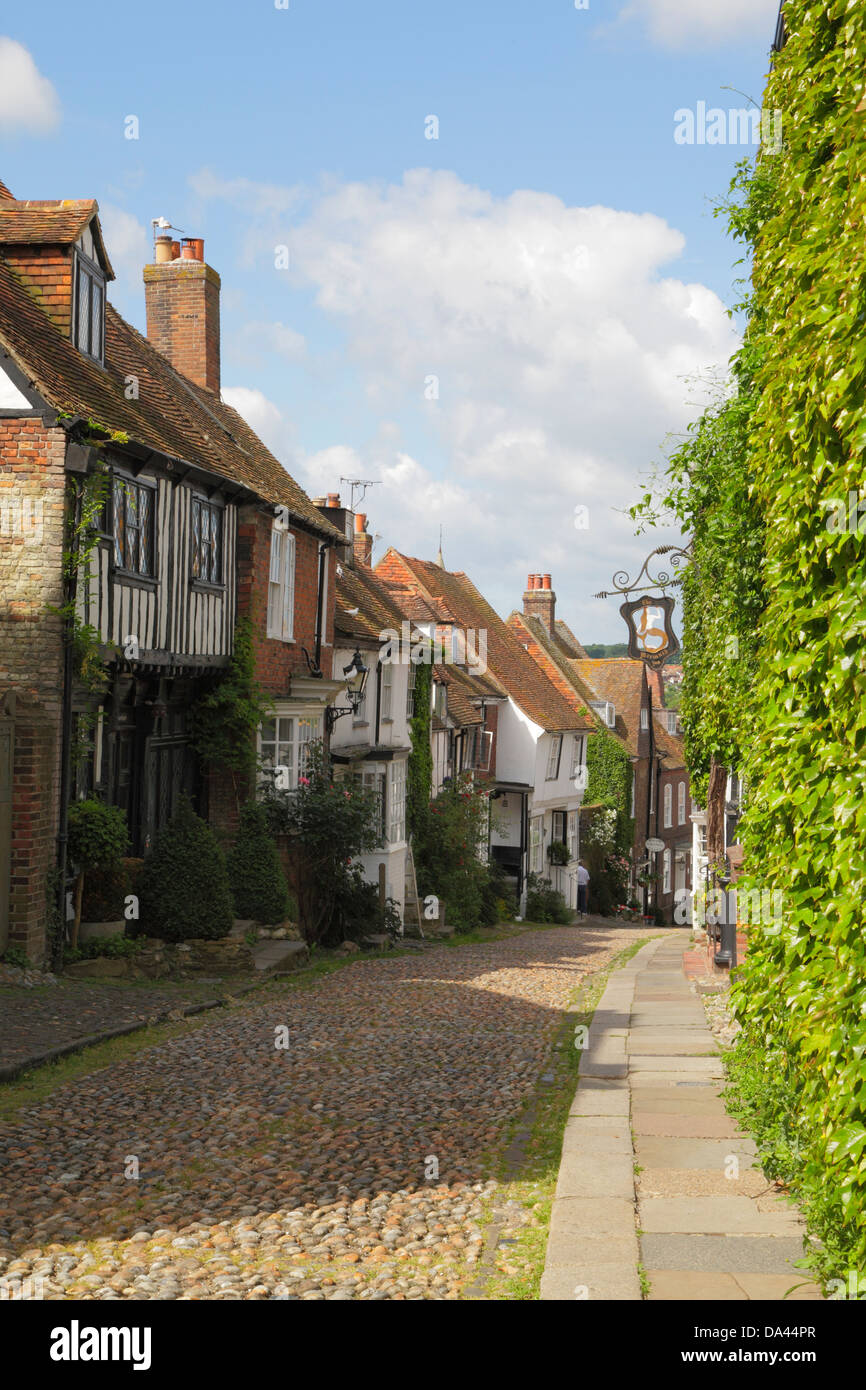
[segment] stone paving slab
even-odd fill
[[[578,1269],[570,1263],[566,1265],[546,1265],[540,1287],[540,1298],[546,1301],[587,1300],[594,1301],[638,1301],[641,1297],[641,1288],[637,1268],[622,1263],[606,1264],[597,1263],[592,1266]]]
[[[745,1138],[739,1138],[734,1141],[681,1137],[672,1138],[649,1136],[641,1136],[636,1139],[635,1148],[637,1161],[646,1167],[661,1168],[689,1168],[724,1171],[731,1155],[737,1156],[741,1168],[751,1168],[756,1152],[754,1142]]]
[[[640,1205],[640,1220],[642,1229],[649,1233],[689,1233],[713,1235],[795,1236],[806,1229],[801,1217],[794,1210],[760,1212],[748,1196],[685,1197],[643,1196]]]
[[[652,1270],[646,1272],[650,1283],[649,1301],[782,1301],[820,1300],[823,1296],[816,1285],[807,1283],[791,1292],[792,1280],[789,1275],[774,1275],[718,1272],[702,1274],[700,1281],[696,1281],[694,1271]]]
[[[686,1113],[658,1113],[646,1111],[635,1111],[632,1116],[633,1129],[636,1136],[718,1138],[728,1137],[735,1138],[740,1134],[737,1124],[730,1116],[724,1115],[703,1114],[693,1111]]]
[[[747,1196],[758,1200],[767,1190],[767,1180],[759,1169],[741,1167],[739,1177],[735,1179],[726,1178],[723,1171],[717,1170],[652,1168],[644,1167],[638,1176],[641,1196],[722,1197],[737,1195]]]
[[[803,1254],[802,1239],[792,1237],[726,1236],[651,1233],[641,1237],[642,1259],[647,1270],[681,1270],[695,1273],[712,1272],[787,1274],[796,1275],[800,1281],[806,1276],[793,1265]]]

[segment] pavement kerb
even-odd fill
[[[566,1127],[539,1296],[542,1301],[595,1298],[610,1301],[639,1301],[642,1296],[638,1271],[640,1253],[636,1225],[636,1200],[626,1044],[637,978],[666,938],[660,937],[646,943],[624,966],[612,973],[594,1011],[580,1065],[578,1084]],[[586,1223],[593,1206],[608,1214],[608,1231],[595,1231]]]

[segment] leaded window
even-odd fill
[[[154,575],[154,521],[153,488],[119,477],[113,479],[113,533],[114,559],[116,567],[134,574],[150,577]]]
[[[192,502],[192,578],[207,583],[220,584],[222,580],[222,508],[195,496]]]
[[[76,293],[76,311],[73,317],[73,330],[75,345],[83,352],[101,362],[104,355],[104,308],[105,302],[104,281],[97,269],[79,258],[77,262]]]

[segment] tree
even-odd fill
[[[130,843],[125,814],[120,808],[106,805],[95,799],[87,799],[71,804],[68,815],[68,855],[78,870],[75,894],[75,912],[72,929],[72,947],[77,947],[86,872],[98,869],[117,869]]]
[[[274,924],[282,922],[288,914],[288,895],[285,877],[280,864],[275,844],[269,830],[267,812],[263,804],[251,800],[242,807],[238,835],[234,846],[228,856],[227,865],[236,918],[250,919],[263,924]]]

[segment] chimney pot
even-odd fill
[[[172,259],[172,242],[170,236],[163,235],[156,238],[155,249],[155,257],[156,263],[164,263]]]
[[[356,513],[354,518],[355,532],[358,534],[363,534],[366,530],[366,525],[367,519],[366,514],[360,513]]]
[[[551,575],[533,574],[529,576],[527,591],[524,596],[524,616],[539,618],[549,633],[553,636],[555,615],[555,595],[552,589]]]
[[[173,240],[171,243],[171,259],[175,260],[180,258],[181,249],[179,240]]]
[[[544,574],[541,587],[546,590],[550,590],[552,586],[551,581],[551,574]]]
[[[327,496],[327,507],[336,509],[340,507],[340,497],[338,493],[329,493]]]

